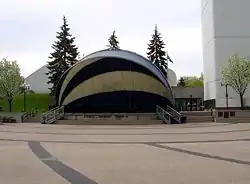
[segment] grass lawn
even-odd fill
[[[39,112],[46,112],[48,109],[48,107],[51,102],[51,96],[50,98],[49,94],[43,94],[36,93],[32,94],[26,94],[26,107],[27,111],[29,111],[33,108],[37,108]],[[24,98],[23,94],[19,94],[13,101],[12,106],[12,112],[22,112],[24,105]],[[1,100],[0,101],[0,106],[2,106],[4,110],[4,112],[8,112],[9,108],[8,101],[5,99]]]

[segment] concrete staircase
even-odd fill
[[[182,115],[187,117],[187,123],[200,123],[213,122],[214,120],[213,116],[212,116],[210,111],[184,111],[180,113],[182,114]]]
[[[40,123],[41,122],[43,124],[52,124],[56,122],[58,120],[64,117],[65,113],[64,112],[64,106],[58,106],[41,115]]]

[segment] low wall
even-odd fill
[[[215,122],[221,123],[219,122],[226,123],[250,123],[250,110],[217,110],[213,112],[213,116],[215,117]]]
[[[81,113],[73,113],[75,114],[66,113],[63,120],[59,120],[55,123],[59,124],[78,125],[143,125],[156,124],[160,124],[163,122],[159,120],[157,120],[156,115],[155,113],[89,113],[85,114]]]
[[[92,119],[94,120],[57,120],[56,124],[74,125],[147,125],[158,124],[162,124],[162,121],[158,120],[98,120]]]
[[[85,114],[81,113],[73,113],[75,114],[66,113],[64,117],[65,120],[94,120],[92,119],[99,120],[156,120],[156,114],[154,113],[111,113],[89,113]]]
[[[14,117],[12,118],[16,119],[17,124],[18,123],[21,123],[22,121],[22,114],[23,116],[24,112],[19,112],[21,113],[16,112],[18,113],[12,112],[0,112],[0,116],[3,117]]]

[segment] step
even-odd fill
[[[40,118],[31,118],[29,119],[24,121],[25,123],[28,122],[40,122]]]
[[[180,113],[185,116],[211,116],[211,112],[203,111],[195,111],[189,112],[185,111]]]
[[[76,125],[151,125],[158,124],[162,124],[164,123],[160,120],[58,120],[57,119],[56,124]]]
[[[33,117],[31,117],[23,122],[26,122],[24,123],[35,122],[40,122],[41,116],[41,114],[38,114]]]
[[[190,116],[191,115],[185,117],[188,117],[186,118],[195,119],[201,119],[208,118],[212,118],[214,116],[192,116],[194,115]]]
[[[250,123],[250,118],[248,117],[235,117],[233,118],[228,119],[226,118],[216,118],[216,122],[221,123]]]
[[[213,122],[213,120],[214,120],[212,116],[187,116],[187,122]]]
[[[213,117],[199,117],[201,118],[195,117],[187,117],[188,120],[198,120],[209,119],[213,119]]]
[[[213,119],[204,119],[202,120],[187,120],[187,123],[203,123],[210,122],[214,122]]]

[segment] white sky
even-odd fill
[[[147,47],[155,24],[157,24],[166,45],[166,49],[173,60],[175,64],[170,64],[170,68],[176,72],[177,76],[200,75],[203,69],[202,58],[202,52],[200,0],[97,0],[5,0],[0,0],[0,5],[1,9],[0,14],[0,58],[4,57],[11,60],[17,60],[20,65],[22,73],[25,77],[30,74],[45,64],[48,60],[49,53],[52,52],[51,45],[56,40],[55,35],[62,23],[62,15],[66,16],[71,29],[71,33],[76,37],[76,43],[81,54],[89,54],[92,52],[106,48],[108,38],[115,28],[122,49],[131,50],[146,57]]]

